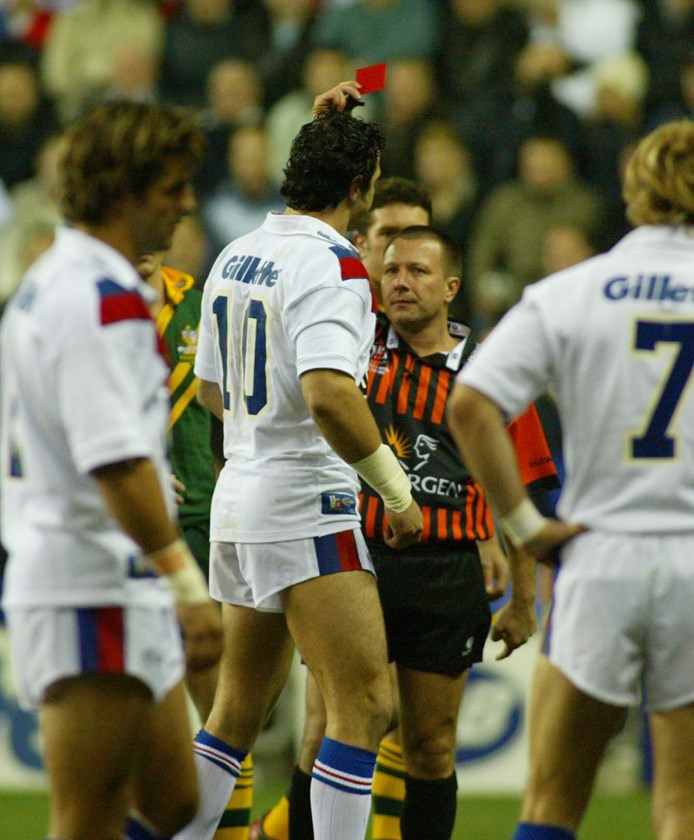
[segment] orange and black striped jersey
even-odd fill
[[[492,515],[480,486],[473,480],[461,459],[446,423],[445,408],[458,371],[469,355],[473,342],[466,327],[450,321],[451,334],[462,339],[452,351],[419,357],[400,338],[393,327],[379,322],[370,362],[366,386],[368,402],[385,441],[391,446],[410,479],[414,496],[422,509],[424,520],[424,530],[421,542],[444,542],[488,539],[493,533]],[[518,456],[524,482],[533,495],[558,486],[557,472],[535,407],[531,405],[526,413],[512,422],[509,427]],[[364,533],[367,538],[381,539],[384,527],[384,509],[380,498],[370,486],[362,482],[361,506]]]

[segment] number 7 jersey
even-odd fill
[[[609,532],[694,532],[694,404],[692,368],[694,363],[694,236],[686,230],[647,225],[630,233],[611,250],[526,288],[523,299],[488,336],[460,375],[460,381],[484,393],[512,417],[551,383],[556,390],[563,432],[566,478],[557,510],[561,517]]]
[[[318,536],[358,526],[357,495],[359,486],[356,473],[331,449],[312,420],[301,390],[300,376],[313,368],[340,371],[360,383],[366,372],[375,326],[374,306],[367,274],[351,244],[330,226],[310,216],[270,213],[261,227],[231,243],[217,258],[205,285],[195,375],[219,385],[224,405],[224,454],[227,461],[216,486],[212,509],[211,539],[219,541],[272,542]]]

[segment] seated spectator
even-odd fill
[[[442,116],[442,109],[435,81],[432,62],[425,60],[406,58],[392,61],[387,69],[387,85],[384,91],[377,119],[386,136],[386,145],[381,161],[382,176],[397,176],[414,179],[414,149],[419,131],[426,121]]]
[[[654,0],[644,4],[644,12],[639,24],[637,36],[637,49],[648,65],[649,71],[649,87],[644,108],[646,115],[645,132],[665,122],[683,116],[682,87],[682,74],[686,66],[694,62],[692,51],[694,47],[694,2],[690,0]]]
[[[181,10],[166,23],[164,52],[160,77],[160,94],[165,101],[198,109],[205,108],[207,81],[211,70],[217,63],[230,58],[243,58],[254,63],[267,47],[269,42],[267,14],[261,5],[223,0],[184,0]]]
[[[468,268],[473,294],[473,302],[477,317],[491,322],[501,313],[487,310],[485,285],[491,275],[496,283],[499,276],[507,278],[509,289],[507,304],[518,300],[525,286],[541,278],[544,272],[541,256],[543,238],[548,227],[559,223],[578,225],[593,235],[602,234],[603,208],[596,192],[575,176],[575,165],[566,147],[554,138],[535,137],[524,140],[519,154],[518,177],[497,187],[483,199],[471,238],[468,256]]]
[[[268,108],[301,85],[305,59],[312,47],[317,4],[314,0],[263,0],[269,19],[269,42],[267,48],[255,58],[264,89],[264,106]]]
[[[527,72],[532,72],[551,84],[553,93],[559,101],[569,107],[581,118],[594,113],[596,89],[590,69],[596,62],[635,51],[638,23],[641,16],[640,0],[530,0],[531,40],[521,55],[521,60],[527,64]]]
[[[158,97],[158,90],[157,86],[160,60],[159,54],[149,50],[138,41],[129,41],[122,44],[115,50],[102,99],[125,99],[138,102],[154,102]]]
[[[564,269],[583,261],[595,255],[599,251],[590,233],[581,226],[569,224],[555,224],[546,229],[543,237],[541,253],[542,269],[542,275],[546,276]]]
[[[502,0],[450,0],[446,5],[446,11],[441,31],[441,48],[438,62],[440,87],[450,108],[459,115],[479,100],[496,99],[515,85],[515,70],[516,58],[528,41],[529,31],[526,15],[519,9],[511,7]]]
[[[41,0],[12,0],[0,4],[0,41],[7,38],[18,39],[34,49],[38,49],[42,47],[56,9],[60,4],[64,7],[75,0],[57,0],[49,4]]]
[[[226,160],[230,137],[238,127],[258,125],[263,118],[262,97],[262,87],[257,70],[251,62],[240,58],[230,58],[222,60],[213,66],[208,77],[206,87],[207,104],[201,115],[201,122],[207,137],[208,143],[205,155],[197,171],[195,181],[199,198],[205,198],[228,173]]]
[[[418,136],[414,150],[414,165],[416,181],[430,196],[432,207],[431,224],[452,238],[462,254],[466,254],[472,222],[478,205],[479,192],[470,154],[464,142],[451,123],[443,120],[434,120],[424,124]],[[469,312],[468,287],[466,265],[462,264],[460,288],[450,307],[451,318],[468,324]]]
[[[36,176],[17,185],[11,190],[12,214],[8,223],[0,233],[0,275],[1,281],[0,298],[5,300],[13,293],[32,257],[38,256],[41,247],[52,242],[52,231],[62,218],[59,203],[60,181],[60,162],[65,149],[65,140],[61,133],[57,132],[45,138],[36,158]]]
[[[231,241],[259,226],[264,220],[267,213],[273,210],[283,211],[286,206],[270,176],[268,141],[265,129],[259,126],[239,128],[230,138],[227,161],[229,175],[201,205],[201,212],[211,247],[213,258]]]
[[[58,128],[58,122],[51,103],[42,95],[33,52],[26,46],[15,41],[5,41],[0,48],[0,178],[8,189],[34,175],[34,164],[38,150],[45,137]]]
[[[438,49],[439,25],[438,5],[430,0],[357,0],[351,5],[337,5],[329,4],[319,13],[314,34],[315,45],[338,48],[345,51],[354,59],[358,66],[391,61],[403,57],[425,59],[433,59]]]
[[[624,150],[632,147],[642,134],[644,125],[643,106],[648,84],[648,70],[644,60],[635,54],[627,54],[597,62],[592,69],[596,92],[595,113],[584,121],[585,155],[584,171],[587,181],[600,192],[605,204],[605,239],[599,243],[602,249],[611,247],[628,231],[622,194],[622,161]]]
[[[160,57],[164,25],[153,0],[121,0],[115,3],[108,0],[75,0],[74,4],[57,14],[48,33],[43,50],[41,68],[42,80],[46,90],[57,102],[61,119],[66,122],[76,118],[83,110],[102,98],[112,81],[114,64],[120,49],[126,44],[136,44],[150,60]]]
[[[681,118],[694,119],[694,48],[686,57],[679,68],[677,96],[672,98],[668,101],[653,109],[645,118],[645,129],[650,130],[665,122]]]

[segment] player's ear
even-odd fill
[[[364,192],[363,187],[363,179],[361,175],[355,177],[351,183],[350,187],[349,196],[351,203],[356,203],[362,196]]]

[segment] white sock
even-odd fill
[[[348,745],[325,737],[313,768],[311,787],[311,805],[315,840],[364,840],[371,806],[371,790],[376,758],[376,754],[364,749]]]
[[[184,829],[175,835],[175,840],[212,840],[241,771],[241,765],[246,756],[245,752],[235,749],[224,742],[201,729],[195,737],[193,744],[195,762],[198,774],[200,802],[197,814],[191,823]]]

